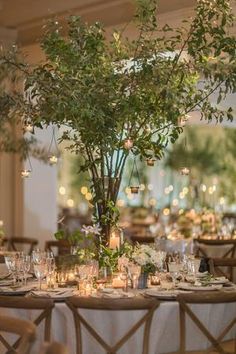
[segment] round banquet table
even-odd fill
[[[150,347],[149,354],[161,354],[177,351],[179,347],[179,306],[177,302],[173,301],[162,301],[159,307],[154,314],[152,324],[150,336]],[[145,312],[140,310],[130,311],[119,311],[81,310],[81,314],[87,319],[104,339],[109,343],[117,341],[141,316]],[[218,336],[231,320],[236,317],[236,303],[230,303],[226,304],[210,304],[192,305],[194,310],[201,320],[214,336]],[[73,316],[71,312],[64,302],[57,302],[53,311],[52,322],[52,339],[66,344],[69,348],[69,354],[76,354],[75,345],[76,347]],[[209,343],[206,339],[199,331],[196,326],[187,316],[186,334],[187,342],[187,350],[202,350],[208,347]],[[142,348],[142,329],[141,327],[128,343],[117,352],[120,354],[129,354],[133,352],[136,354],[141,354]],[[104,350],[100,346],[84,329],[83,331],[83,354],[104,354]],[[0,315],[8,315],[33,320],[38,313],[34,310],[30,311],[15,309],[9,309],[3,308]],[[38,338],[32,351],[32,353],[36,354],[43,340],[43,327],[38,327]],[[234,326],[225,339],[234,339],[236,331]],[[0,347],[0,354],[6,353],[1,346]],[[127,299],[127,301],[136,301],[133,299]]]

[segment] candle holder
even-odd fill
[[[129,187],[132,194],[138,194],[140,187],[138,186],[131,186]]]
[[[133,140],[130,138],[129,138],[125,140],[123,145],[126,150],[129,150],[133,148]]]
[[[54,165],[57,164],[58,160],[58,157],[55,155],[50,155],[48,159],[49,159],[49,163],[50,165]]]
[[[180,170],[181,175],[183,175],[188,176],[190,172],[190,169],[189,168],[185,166],[186,167],[182,167]]]
[[[24,178],[28,178],[30,176],[31,172],[31,170],[25,169],[24,168],[21,172],[21,177]]]
[[[147,166],[149,166],[153,167],[154,165],[156,160],[152,158],[150,158],[146,160]]]
[[[129,186],[131,194],[138,194],[140,187],[140,181],[139,174],[136,162],[136,159],[134,159],[133,167],[131,173],[129,181]],[[133,184],[132,186],[131,181],[132,179],[137,179],[138,184]],[[134,168],[136,170],[136,174],[135,178],[133,176],[134,172]]]
[[[52,130],[52,135],[50,143],[48,150],[48,159],[49,163],[51,166],[57,164],[58,160],[58,158],[60,155],[60,153],[58,147],[57,141],[55,135],[55,128],[53,125]],[[52,150],[53,144],[55,148],[55,150],[53,149],[56,153],[53,153]]]

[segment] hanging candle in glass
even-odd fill
[[[186,167],[182,167],[180,170],[181,175],[188,176],[190,172],[190,169],[189,168],[185,166]]]
[[[50,165],[56,165],[58,161],[59,153],[59,151],[55,135],[55,127],[52,127],[52,136],[48,151],[48,160]],[[56,153],[52,153],[52,147],[54,143]]]
[[[127,138],[129,139],[124,140],[124,149],[129,150],[133,148],[133,140],[131,138]]]
[[[155,163],[156,160],[153,158],[149,158],[146,160],[147,166],[149,166],[153,167]]]
[[[188,176],[190,173],[190,169],[187,165],[186,163],[185,166],[181,167],[180,171],[181,175],[186,176]],[[187,139],[185,136],[184,143],[184,148],[187,155]]]
[[[138,194],[140,187],[140,180],[137,166],[135,158],[134,160],[133,167],[131,173],[129,182],[129,186],[131,194]],[[135,179],[134,172],[137,172],[136,173],[136,182]],[[133,170],[135,169],[135,171]]]
[[[26,133],[26,132],[33,133],[34,129],[34,127],[30,119],[28,118],[24,120],[23,123],[23,132]]]
[[[24,178],[28,178],[30,175],[32,171],[32,167],[30,159],[28,152],[27,151],[26,160],[26,161],[29,167],[27,168],[22,169],[21,172],[21,177]]]
[[[181,116],[180,116],[178,120],[178,126],[182,127],[186,127],[185,126],[190,117],[188,114],[186,114]]]

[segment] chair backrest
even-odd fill
[[[143,236],[133,235],[131,236],[130,237],[130,238],[132,242],[133,243],[137,243],[137,242],[141,244],[153,244],[155,242],[155,238],[151,236]]]
[[[71,247],[68,241],[66,240],[51,240],[45,242],[45,251],[50,251],[54,253],[55,255],[63,255],[70,254],[70,251]],[[56,254],[55,254],[54,250],[56,250]]]
[[[233,281],[233,273],[234,267],[236,270],[236,258],[210,258],[208,262],[210,270],[210,273],[215,276],[224,276],[230,280],[231,281]],[[226,270],[225,272],[225,267],[227,267]]]
[[[29,353],[30,348],[32,345],[35,339],[36,326],[30,321],[22,320],[18,318],[11,317],[5,316],[0,316],[0,341],[6,349],[6,353],[17,354],[25,354]],[[16,347],[11,345],[7,339],[5,338],[4,334],[14,334],[19,335],[18,344]]]
[[[98,343],[102,346],[106,353],[112,354],[116,354],[119,349],[129,340],[142,325],[144,325],[143,342],[143,347],[142,354],[149,354],[149,340],[151,323],[154,312],[159,306],[159,302],[154,299],[143,299],[139,298],[133,299],[121,299],[89,298],[83,298],[71,297],[66,300],[67,305],[71,310],[73,314],[76,334],[76,342],[77,354],[83,354],[82,343],[82,336],[81,327],[83,326]],[[109,311],[125,311],[146,310],[144,315],[114,344],[110,345],[106,343],[106,342],[91,325],[80,313],[80,309],[100,310]]]
[[[40,354],[69,354],[69,351],[67,347],[63,344],[57,342],[54,342],[50,343],[45,343],[41,351],[40,350]]]
[[[8,239],[9,249],[15,251],[19,251],[23,250],[18,248],[28,246],[28,254],[30,255],[35,247],[38,245],[38,240],[33,238],[21,237],[12,237]]]
[[[221,333],[217,338],[214,337],[200,320],[195,312],[190,308],[191,304],[212,304],[229,303],[236,302],[236,293],[217,292],[213,294],[212,292],[204,292],[204,294],[181,294],[176,297],[179,303],[180,315],[180,353],[182,354],[186,353],[186,313],[196,325],[199,329],[210,342],[215,350],[219,353],[224,354],[228,354],[223,348],[221,344],[226,335],[236,324],[236,315],[233,319],[224,329]]]
[[[202,256],[207,258],[213,256],[207,252],[210,252],[210,248],[215,248],[215,249],[217,253],[217,249],[221,251],[221,258],[232,258],[235,256],[236,252],[236,239],[229,239],[225,240],[221,239],[209,239],[199,238],[194,240],[194,244],[196,256],[200,257]]]
[[[53,300],[49,299],[44,299],[27,297],[13,296],[15,297],[9,296],[0,296],[0,308],[12,308],[16,309],[37,310],[42,310],[39,315],[35,318],[34,323],[37,326],[44,321],[44,340],[50,342],[51,326],[51,320],[52,310],[54,306]],[[17,346],[17,342],[13,345]]]

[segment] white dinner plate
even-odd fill
[[[48,298],[50,298],[54,300],[62,300],[68,297],[69,297],[73,296],[74,290],[72,289],[64,288],[66,289],[61,288],[59,289],[57,289],[50,291],[37,290],[31,291],[31,295],[35,297]]]
[[[179,289],[190,291],[211,291],[220,290],[222,288],[222,284],[216,285],[212,285],[200,286],[187,283],[179,283],[178,286]]]
[[[92,294],[91,297],[100,298],[104,298],[117,299],[132,298],[136,295],[134,293],[128,292],[122,292],[114,291],[113,293],[109,293],[99,292]]]
[[[150,290],[146,290],[145,293],[146,295],[155,297],[160,299],[171,300],[175,300],[178,294],[183,293],[183,291],[178,290],[164,291],[163,291],[151,289]]]

